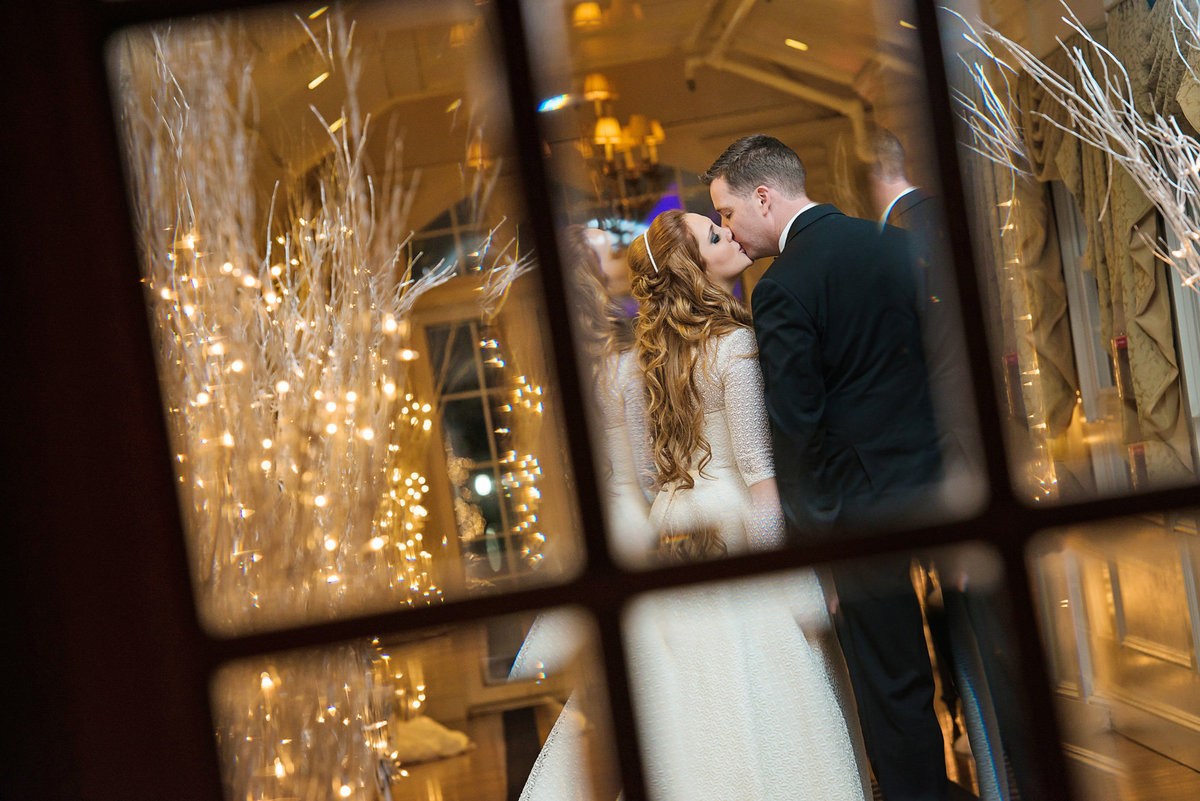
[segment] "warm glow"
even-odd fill
[[[384,547],[386,540],[381,536],[376,536],[371,539],[369,543],[371,550],[378,551]]]
[[[288,381],[285,380],[281,380],[276,383],[275,388],[278,393],[283,394],[289,391],[290,385]]]
[[[369,441],[374,438],[374,433],[373,428],[367,427],[360,430],[359,434],[362,439]]]
[[[572,14],[572,25],[576,27],[595,27],[600,25],[603,19],[602,12],[599,3],[592,0],[578,3],[575,7]]]
[[[785,41],[785,45],[791,48],[801,51],[806,51],[810,48],[807,43],[797,40],[788,37]]]
[[[349,798],[352,793],[352,788],[348,785],[342,785],[339,790],[339,795],[343,798]]]
[[[326,497],[323,495],[317,495],[314,499],[314,505],[319,508],[322,508],[326,506],[328,502]]]
[[[269,673],[263,671],[260,676],[260,686],[265,692],[273,689],[275,685]]]
[[[328,129],[330,133],[334,133],[338,130],[343,126],[345,122],[345,118],[341,117],[330,124]]]
[[[323,83],[330,75],[330,73],[326,71],[319,75],[308,83],[308,87],[310,90],[314,89]]]
[[[336,550],[338,546],[336,539],[330,538],[324,541],[324,546],[325,550],[331,552]]]
[[[593,139],[596,144],[609,145],[615,145],[620,143],[622,138],[622,133],[620,123],[615,117],[607,116],[599,119],[596,124],[594,131]]]
[[[329,423],[326,427],[326,432],[331,435],[337,433],[338,427],[336,423]]]
[[[898,24],[902,27],[913,30],[916,30],[916,26],[908,21],[901,19]]]
[[[242,372],[245,366],[245,362],[240,359],[236,359],[230,364],[230,368],[233,372],[238,373]]]

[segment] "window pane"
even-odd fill
[[[455,456],[466,458],[477,463],[490,461],[492,457],[489,444],[489,431],[483,408],[483,401],[478,397],[443,402],[442,409],[443,426],[448,448]]]
[[[746,797],[745,787],[788,787],[796,794],[838,800],[876,797],[943,797],[947,780],[983,798],[1043,798],[1031,772],[1029,733],[1018,688],[1020,656],[1015,653],[998,559],[986,550],[969,545],[918,556],[839,563],[816,569],[655,593],[635,599],[624,620],[635,710],[649,788],[653,799]],[[872,797],[871,777],[881,791]]]
[[[1200,346],[1196,334],[1194,277],[1199,265],[1193,246],[1197,209],[1178,198],[1192,195],[1190,166],[1175,159],[1196,146],[1190,97],[1191,68],[1180,55],[1200,41],[1195,18],[1177,18],[1176,4],[1128,3],[1113,7],[1070,1],[1055,7],[1024,6],[1011,15],[971,3],[948,4],[963,16],[944,15],[947,66],[959,117],[960,155],[981,285],[986,291],[993,358],[1004,394],[1001,400],[1014,479],[1027,500],[1049,502],[1115,495],[1195,482],[1197,471],[1195,440],[1195,384],[1200,370],[1187,370]],[[1109,93],[1087,91],[1107,76],[1128,76]],[[1152,69],[1144,58],[1150,52],[1162,54]]]
[[[1029,557],[1059,719],[1068,765],[1081,797],[1151,797],[1169,799],[1190,797],[1200,786],[1200,735],[1188,722],[1200,714],[1200,681],[1196,673],[1200,607],[1197,603],[1197,515],[1192,511],[1106,521],[1045,532],[1030,546]]]
[[[255,658],[221,667],[212,684],[218,744],[227,799],[286,798],[410,799],[465,798],[494,801],[516,798],[527,783],[534,798],[617,797],[610,733],[589,618],[571,610],[555,609],[538,614],[485,620],[475,624]]]
[[[441,387],[443,394],[479,390],[479,379],[474,338],[474,327],[466,323],[445,327],[432,327],[426,330],[430,348],[431,365],[434,370],[436,384]]]
[[[112,40],[109,55],[142,262],[200,614],[212,631],[228,634],[440,601],[444,597],[500,586],[474,581],[473,517],[456,508],[461,464],[496,465],[497,425],[523,461],[554,466],[537,477],[543,547],[515,559],[503,508],[495,496],[481,507],[492,545],[488,553],[518,585],[558,580],[576,569],[579,531],[562,440],[561,418],[532,251],[523,240],[521,177],[505,166],[512,161],[501,59],[491,48],[491,8],[465,1],[356,4],[352,9],[279,8],[126,30]],[[488,385],[506,392],[521,380],[545,393],[539,413],[490,421],[480,392],[480,361],[498,355]],[[453,452],[449,460],[435,437],[439,420]],[[485,320],[490,328],[487,356],[476,332]],[[454,242],[470,245],[469,264]]]
[[[654,562],[658,534],[677,528],[717,528],[725,541],[713,554],[783,545],[782,527],[748,536],[747,486],[773,474],[744,451],[750,444],[772,461],[790,531],[818,537],[830,526],[862,533],[972,514],[986,495],[958,297],[946,238],[915,17],[908,2],[712,3],[702,8],[669,0],[610,10],[584,22],[556,4],[527,2],[539,62],[541,113],[559,208],[563,262],[574,287],[580,353],[596,418],[594,440],[608,449],[597,471],[611,502],[609,525],[616,553],[631,564]],[[699,179],[731,143],[755,132],[769,134],[801,157],[765,228],[754,227],[749,212],[731,217],[738,243],[711,252],[690,228],[651,234],[653,264],[641,235],[661,213],[691,211],[703,237],[709,223],[721,228],[709,187]],[[642,371],[615,369],[622,353],[646,353],[653,390],[644,428],[631,426],[622,394]],[[819,203],[820,236],[775,261],[784,227],[810,199]],[[756,312],[750,296],[769,272],[759,305],[771,312],[771,286],[784,286],[799,306],[777,322]],[[767,395],[726,372],[728,364],[743,367],[757,349]],[[700,244],[698,258],[729,273],[707,278],[695,255],[681,255],[682,241]],[[685,488],[711,450],[711,459],[695,490]],[[752,318],[759,337],[735,348]],[[758,424],[765,409],[773,409],[773,436]],[[647,322],[634,337],[632,319],[639,307]],[[889,208],[892,227],[882,233],[877,220]],[[650,516],[650,541],[634,518]],[[671,456],[663,463],[637,456],[644,452]],[[891,205],[911,185],[920,190]],[[895,138],[875,137],[885,127]],[[896,508],[902,494],[911,508]]]

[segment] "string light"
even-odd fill
[[[375,199],[353,184],[300,217],[274,217],[270,232],[249,236],[241,221],[261,219],[255,173],[230,168],[229,154],[252,152],[257,143],[237,109],[249,107],[248,82],[228,80],[247,69],[235,25],[203,28],[204,60],[189,52],[190,31],[166,34],[146,59],[130,59],[122,69],[150,69],[120,82],[129,121],[132,189],[148,212],[138,218],[144,273],[161,358],[164,399],[172,425],[185,524],[195,558],[199,605],[205,624],[223,636],[335,617],[369,607],[435,604],[444,596],[437,579],[452,549],[442,529],[427,537],[429,481],[415,467],[426,464],[434,411],[432,399],[418,398],[408,364],[421,356],[408,339],[411,310],[418,297],[451,276],[434,271],[406,284],[393,259],[406,222],[375,211],[402,207],[405,189],[374,185]],[[296,797],[300,770],[283,747],[299,732],[321,739],[314,725],[367,727],[377,722],[351,707],[368,708],[361,667],[370,657],[347,651],[339,675],[352,677],[337,706],[314,703],[321,691],[302,689],[280,672],[233,669],[239,689],[213,694],[230,742],[268,748],[257,760],[255,777],[233,778],[237,797],[251,797],[243,782],[279,781],[277,797]],[[342,778],[326,774],[321,786],[347,798],[374,784],[378,761],[350,754]],[[328,127],[346,142],[321,169],[351,173],[346,161],[366,125],[340,118]],[[331,77],[340,75],[355,55],[335,52],[341,14],[330,14]],[[329,673],[314,678],[314,686],[329,688]],[[369,223],[371,236],[357,237],[354,229]],[[396,408],[401,394],[410,410],[401,417]],[[301,718],[295,702],[312,698]],[[411,700],[425,704],[424,684]],[[329,294],[328,275],[341,283]],[[307,249],[320,242],[319,260]]]

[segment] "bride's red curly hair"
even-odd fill
[[[746,305],[707,278],[697,241],[685,222],[685,211],[669,210],[657,215],[644,237],[635,237],[626,254],[632,273],[632,292],[641,307],[635,324],[638,361],[646,380],[653,453],[659,486],[694,487],[694,478],[688,469],[702,470],[712,456],[711,447],[702,432],[702,414],[696,376],[700,354],[710,340],[736,329],[751,327],[751,315]],[[716,530],[677,536],[664,532],[664,549],[689,557],[701,557],[725,552],[725,546]],[[647,254],[647,238],[654,264]]]

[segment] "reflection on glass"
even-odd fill
[[[486,462],[491,460],[491,453],[488,423],[483,414],[483,405],[479,397],[460,400],[444,401],[441,407],[442,420],[444,432],[450,444],[450,448],[455,454],[463,456],[476,462]]]
[[[1117,797],[1175,799],[1192,798],[1200,786],[1200,735],[1190,722],[1200,715],[1200,681],[1196,674],[1200,614],[1196,594],[1198,562],[1196,515],[1194,511],[1116,520],[1046,532],[1030,545],[1029,555],[1058,713],[1069,767],[1081,798]]]
[[[588,618],[566,610],[550,610],[540,614],[490,619],[478,624],[249,659],[223,667],[213,681],[214,713],[227,799],[385,799],[420,801],[467,797],[484,801],[506,801],[525,784],[530,798],[606,797],[593,786],[614,787],[610,740],[592,653],[592,632]],[[549,737],[542,759],[537,755]]]
[[[1073,2],[1007,14],[965,3],[944,16],[948,65],[960,116],[961,159],[968,185],[969,216],[991,315],[992,342],[1004,391],[1013,474],[1029,500],[1046,501],[1118,494],[1196,481],[1194,374],[1178,368],[1195,363],[1200,341],[1195,335],[1197,253],[1193,246],[1200,221],[1190,185],[1196,148],[1191,68],[1180,54],[1200,43],[1200,27],[1186,3],[1126,4],[1108,14],[1100,5]],[[1149,51],[1163,54],[1152,69],[1144,58]]]
[[[751,319],[751,296],[782,247],[780,238],[808,199],[858,219],[853,233],[804,247],[807,275],[821,252],[837,253],[838,275],[859,275],[839,292],[814,291],[829,307],[807,308],[819,329],[810,343],[788,345],[788,353],[819,351],[819,366],[802,390],[779,390],[781,376],[799,373],[798,360],[765,372],[765,389],[810,406],[794,413],[816,432],[788,440],[788,410],[767,397],[776,419],[766,450],[777,466],[791,529],[810,529],[833,521],[857,531],[876,523],[891,527],[913,524],[896,514],[851,517],[837,508],[859,501],[855,493],[885,494],[887,470],[936,489],[922,510],[942,519],[973,513],[985,492],[968,367],[920,76],[922,60],[909,4],[710,4],[702,21],[671,13],[670,4],[650,4],[630,14],[617,7],[593,24],[577,25],[565,15],[545,14],[532,21],[539,42],[541,112],[562,230],[564,264],[574,284],[581,358],[589,365],[597,441],[606,447],[600,467],[613,550],[624,564],[643,564],[658,557],[655,541],[677,542],[670,528],[697,526],[655,510],[649,549],[637,514],[638,494],[678,483],[664,454],[698,469],[712,447],[712,470],[723,469],[740,447],[737,425],[757,427],[754,392],[718,372],[746,361],[772,333]],[[758,131],[774,137],[798,153],[804,165],[795,182],[776,171],[764,180],[777,190],[786,181],[794,208],[775,201],[755,232],[738,226],[759,219],[717,203],[711,177],[700,179],[731,142]],[[682,231],[656,233],[653,221],[676,210],[693,213],[743,246],[736,266],[724,266],[698,234],[692,235],[693,269],[681,274],[673,254],[683,245]],[[721,483],[729,492],[716,501],[741,528],[758,526],[747,495],[750,483],[771,478],[770,470],[743,470],[740,478]],[[606,233],[628,262],[621,278],[594,264],[609,257],[610,245],[593,243],[594,256],[584,257],[569,240],[573,225]],[[634,382],[659,369],[647,382],[649,436],[629,429]],[[727,543],[700,546],[705,557],[746,550],[730,529]],[[791,513],[818,495],[823,519],[815,523]],[[908,233],[890,232],[887,245],[872,249],[882,218]],[[865,343],[894,345],[886,355],[863,357]],[[782,486],[796,473],[816,476],[803,489]],[[632,458],[611,441],[624,430],[632,439]],[[919,470],[905,459],[924,447],[932,455]],[[619,328],[635,320],[637,343],[622,342]],[[823,446],[848,440],[854,450],[828,454]],[[659,426],[682,432],[678,444],[656,434]],[[693,283],[710,291],[707,298],[680,294]],[[680,75],[687,91],[663,91]],[[866,428],[888,429],[864,445]],[[885,148],[877,145],[884,130],[896,133]],[[645,471],[630,478],[619,473],[628,466]],[[777,261],[773,281],[790,269]],[[864,411],[885,396],[881,411]],[[697,491],[696,504],[716,497]],[[697,391],[673,390],[690,382]],[[787,39],[801,30],[808,40]]]
[[[225,634],[437,601],[474,585],[467,569],[476,516],[503,573],[552,580],[577,562],[573,505],[562,466],[539,298],[525,285],[534,261],[518,229],[518,179],[499,168],[509,147],[496,59],[485,34],[486,10],[466,1],[273,10],[128,30],[112,39],[110,59],[147,292],[199,608],[207,625]],[[497,493],[483,512],[455,507],[459,470],[492,469]],[[514,491],[505,476],[545,462],[554,469]],[[520,397],[508,414],[492,413],[482,390]],[[454,442],[448,461],[436,443],[443,437]],[[533,490],[546,495],[540,506],[524,495]],[[536,412],[523,403],[536,390]],[[510,315],[529,330],[514,332]]]
[[[624,620],[635,709],[649,788],[654,799],[717,798],[767,799],[780,786],[798,795],[835,799],[872,798],[871,777],[884,797],[947,798],[951,782],[985,799],[1041,798],[1032,779],[1016,667],[997,559],[979,548],[963,547],[907,558],[839,563],[829,567],[642,596],[631,605]]]

